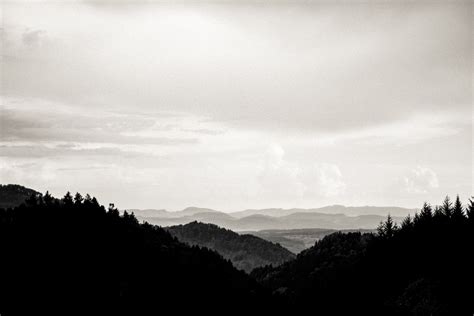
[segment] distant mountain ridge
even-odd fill
[[[318,208],[311,208],[307,209],[303,208],[292,208],[288,209],[280,208],[252,209],[248,209],[241,211],[227,213],[208,208],[190,207],[184,209],[180,211],[168,211],[164,209],[146,209],[142,210],[138,209],[129,209],[141,217],[151,217],[176,218],[186,216],[192,216],[199,213],[221,213],[226,214],[234,218],[241,218],[256,215],[264,215],[274,217],[281,217],[290,215],[296,213],[313,213],[336,214],[343,214],[347,216],[377,215],[381,215],[385,217],[389,214],[396,217],[404,217],[409,214],[412,214],[419,209],[412,208],[414,209],[391,206],[354,206],[332,205]]]
[[[333,205],[317,208],[309,208],[311,209],[297,208],[286,209],[280,208],[256,209],[247,209],[247,210],[229,213],[231,215],[238,218],[256,214],[266,215],[280,217],[290,215],[296,213],[314,213],[337,214],[344,214],[348,216],[373,215],[381,215],[385,216],[390,213],[392,216],[403,217],[409,214],[413,214],[417,209],[411,209],[399,207],[387,206],[354,206]]]
[[[258,231],[263,230],[302,229],[319,228],[339,230],[346,229],[375,229],[386,217],[390,212],[384,215],[366,215],[350,216],[340,213],[325,213],[317,212],[313,209],[304,210],[298,209],[285,210],[279,209],[278,216],[267,215],[270,214],[275,214],[268,209],[236,214],[234,213],[225,213],[208,209],[193,208],[177,212],[168,212],[160,210],[155,213],[149,210],[143,212],[139,210],[132,210],[138,219],[153,224],[161,226],[166,226],[183,225],[195,221],[214,224],[229,229],[236,231]],[[395,221],[401,222],[402,217],[393,216]],[[408,214],[411,210],[405,209]],[[242,214],[251,214],[243,217]]]
[[[277,266],[283,263],[295,258],[295,255],[280,245],[249,234],[238,234],[230,230],[225,229],[212,224],[208,224],[197,222],[192,222],[185,225],[171,226],[164,229],[174,236],[180,241],[191,245],[195,245],[208,248],[214,250],[233,263],[236,268],[249,272],[258,267],[269,265]]]
[[[130,209],[139,220],[162,226],[168,226],[181,225],[196,221],[213,224],[236,231],[248,231],[321,228],[338,230],[349,229],[373,229],[391,213],[395,221],[400,222],[404,216],[416,210],[397,207],[375,207],[371,206],[353,207],[348,207],[340,205],[333,205],[320,208],[306,209],[299,208],[285,209],[280,208],[258,209],[250,209],[238,212],[226,213],[209,208],[189,207],[177,212],[172,212],[162,209],[148,209],[144,210]],[[41,195],[37,191],[18,185],[0,185],[0,207],[13,207],[23,203],[31,194]]]
[[[192,207],[188,207],[180,211],[176,211],[172,212],[164,209],[146,209],[142,210],[138,209],[129,209],[129,211],[139,214],[142,217],[155,217],[172,218],[176,218],[188,216],[192,216],[196,214],[203,213],[218,213],[227,214],[222,212],[207,208]]]

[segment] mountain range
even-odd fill
[[[236,313],[294,314],[298,315],[313,311],[323,315],[472,315],[474,292],[472,286],[474,280],[472,251],[474,243],[474,202],[471,198],[464,206],[458,197],[453,203],[448,197],[435,210],[427,203],[414,218],[408,217],[397,227],[389,216],[375,233],[355,232],[333,232],[329,229],[308,229],[288,231],[259,231],[254,234],[287,238],[320,238],[311,247],[294,256],[275,244],[242,233],[238,234],[211,224],[193,223],[187,225],[164,228],[140,222],[127,211],[121,213],[112,206],[107,209],[94,198],[67,195],[57,200],[49,194],[39,195],[35,192],[17,207],[0,208],[0,252],[7,260],[0,261],[1,270],[6,271],[0,283],[0,314],[62,314],[71,307],[86,314],[143,315],[159,314],[166,308],[172,308],[178,313],[190,312],[207,313],[229,311]],[[9,205],[17,203],[24,189],[9,187],[0,197],[13,197]],[[260,265],[248,274],[234,266],[245,261]],[[194,208],[184,213],[185,218],[216,212],[207,210],[195,212]],[[261,266],[257,258],[284,263]],[[264,219],[269,215],[255,214],[238,219],[253,217]],[[281,217],[302,213],[311,217],[312,213],[298,212]]]
[[[338,230],[345,229],[375,229],[390,213],[396,222],[400,222],[404,216],[414,213],[416,210],[396,207],[348,207],[336,205],[321,208],[309,209],[261,209],[247,210],[231,213],[226,213],[211,209],[205,208],[190,207],[181,211],[171,212],[162,209],[158,210],[148,209],[144,210],[130,209],[139,220],[146,221],[152,224],[163,226],[183,225],[195,221],[213,224],[236,231],[249,231],[295,229],[321,228]]]
[[[390,214],[396,222],[401,222],[402,218],[409,214],[413,214],[417,210],[397,207],[377,207],[371,206],[349,207],[338,205],[326,206],[326,207],[307,209],[297,208],[287,209],[279,208],[257,209],[249,209],[231,213],[227,213],[208,208],[189,207],[180,211],[172,212],[162,209],[131,209],[127,210],[134,213],[138,220],[161,226],[167,226],[182,225],[196,221],[213,224],[236,231],[248,231],[300,229],[319,228],[338,230],[351,229],[373,229]],[[18,185],[0,185],[0,205],[4,208],[18,206],[33,194],[40,195],[37,191]]]

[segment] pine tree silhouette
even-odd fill
[[[70,206],[73,205],[73,198],[70,192],[68,191],[64,196],[62,199],[62,201],[66,206]]]
[[[423,206],[420,213],[420,218],[424,220],[431,220],[433,216],[432,209],[431,205],[426,202],[423,205]]]
[[[398,229],[398,227],[396,223],[394,223],[394,222],[390,214],[389,214],[386,221],[380,224],[378,228],[377,227],[378,234],[380,237],[385,238],[391,238]]]
[[[468,218],[471,223],[474,223],[474,197],[472,197],[469,200],[468,206],[466,208],[466,214]]]
[[[452,212],[452,219],[457,222],[462,222],[465,218],[463,207],[461,202],[460,201],[459,195],[457,195]]]
[[[450,196],[446,196],[445,200],[444,200],[441,208],[442,210],[443,215],[448,219],[450,219],[452,216],[453,210],[452,203],[449,197]]]
[[[83,200],[83,197],[82,196],[78,191],[75,195],[74,199],[74,203],[75,205],[79,205],[82,204]]]

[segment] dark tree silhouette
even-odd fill
[[[377,229],[378,235],[383,238],[391,238],[396,231],[398,230],[398,226],[393,220],[390,214],[389,214],[386,221],[380,224],[378,228]]]
[[[460,201],[459,195],[457,195],[454,205],[452,213],[452,218],[454,221],[461,222],[463,221],[465,216],[462,204]]]
[[[445,200],[443,201],[442,208],[442,212],[444,216],[448,219],[450,219],[452,216],[453,210],[452,203],[449,197],[450,196],[446,196]]]
[[[425,202],[420,212],[420,220],[423,222],[428,222],[432,220],[433,216],[432,209],[431,205]]]
[[[466,214],[471,223],[474,223],[474,197],[472,197],[469,201],[468,205],[466,209]]]
[[[73,198],[70,192],[68,191],[62,199],[62,201],[67,207],[71,207],[69,206],[73,205]]]
[[[75,194],[74,201],[75,205],[79,205],[82,204],[83,200],[83,199],[82,195],[78,192]]]
[[[404,230],[411,230],[414,226],[414,222],[409,214],[402,222],[401,225],[401,229]]]

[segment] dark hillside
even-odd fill
[[[70,309],[84,308],[88,314],[97,311],[95,304],[132,315],[142,310],[157,313],[167,306],[178,310],[193,306],[195,310],[203,306],[217,307],[238,302],[241,309],[264,301],[256,283],[243,272],[236,270],[231,263],[212,250],[188,246],[180,242],[163,229],[147,224],[139,224],[133,215],[126,213],[121,217],[115,208],[105,209],[95,198],[67,195],[60,201],[47,194],[42,197],[31,197],[26,204],[12,209],[0,209],[0,249],[2,260],[0,264],[1,271],[8,271],[2,278],[0,285],[0,311],[2,315],[23,314],[30,308],[37,313],[59,312],[63,303],[67,306],[66,315]]]
[[[474,211],[473,202],[464,210],[457,198],[455,205],[447,198],[442,206],[432,211],[430,206],[426,204],[414,218],[407,217],[399,228],[390,217],[380,226],[377,234],[337,233],[325,237],[314,246],[300,253],[296,259],[277,267],[267,267],[254,270],[251,275],[258,280],[280,300],[286,302],[291,310],[305,309],[315,307],[323,314],[426,315],[471,315],[474,311],[474,273],[472,269],[474,265]]]
[[[188,224],[169,227],[165,228],[167,230],[180,241],[187,243],[191,245],[196,245],[214,250],[221,254],[224,258],[228,259],[233,263],[236,268],[249,272],[257,267],[269,265],[276,266],[295,257],[291,252],[281,246],[252,235],[245,234],[241,235],[234,232],[217,226],[212,224],[206,224],[197,222],[193,222]]]
[[[4,185],[0,184],[0,208],[9,208],[18,206],[25,202],[26,199],[32,195],[35,194],[39,196],[41,195],[41,193],[23,186],[14,184],[10,184]]]

